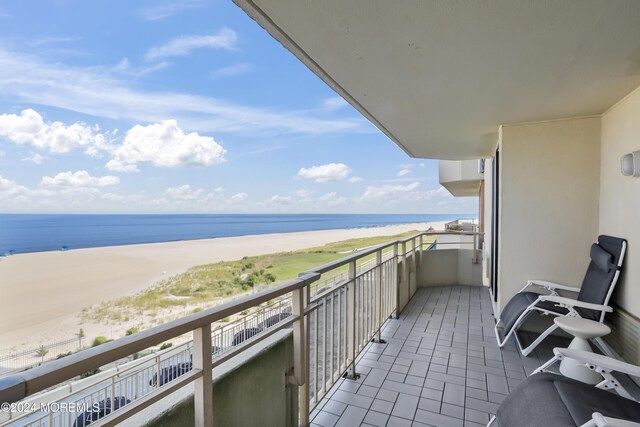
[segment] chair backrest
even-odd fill
[[[591,260],[584,278],[577,300],[597,304],[608,305],[610,299],[620,274],[624,258],[626,252],[627,242],[623,239],[605,235],[598,236],[598,243],[594,243],[591,248],[590,255]],[[605,312],[580,308],[575,308],[582,317],[603,322]]]

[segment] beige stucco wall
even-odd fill
[[[440,249],[436,250],[426,250],[421,252],[421,263],[418,269],[418,276],[417,283],[419,287],[441,286],[454,285],[464,285],[477,286],[482,284],[482,266],[480,263],[474,264],[472,261],[473,255],[473,251],[469,249]]]
[[[501,157],[500,172],[500,200],[499,287],[498,304],[500,308],[531,278],[545,279],[580,286],[588,263],[589,246],[598,236],[600,169],[600,117],[571,119],[537,123],[502,126],[500,134]]]
[[[640,242],[640,178],[626,177],[620,173],[620,157],[627,153],[640,150],[640,90],[636,90],[604,114],[602,120],[601,173],[600,202],[600,216],[599,229],[601,234],[607,234],[627,238],[629,245],[625,261],[625,269],[614,295],[614,302],[636,317],[640,317],[640,251],[637,247]]]

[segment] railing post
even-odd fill
[[[375,282],[375,290],[376,300],[375,317],[376,327],[378,331],[377,338],[374,342],[382,343],[386,343],[381,337],[381,329],[383,321],[382,318],[382,296],[383,292],[382,279],[383,272],[382,263],[382,250],[376,251],[376,270],[377,272]]]
[[[415,238],[411,240],[412,244],[412,267],[411,272],[412,270],[415,274],[416,273],[417,269],[417,251],[416,240]]]
[[[424,242],[423,238],[424,236],[422,233],[419,237],[419,253],[420,259],[418,265],[419,267],[422,266],[423,256],[423,250]]]
[[[294,358],[293,375],[287,376],[287,384],[299,385],[299,420],[300,426],[305,427],[309,425],[309,404],[310,400],[309,393],[309,385],[307,379],[307,374],[309,369],[309,365],[307,352],[309,347],[307,337],[305,324],[307,323],[305,318],[306,292],[307,287],[295,289],[292,293],[292,314],[298,318],[293,324]]]
[[[472,262],[474,264],[478,264],[478,243],[477,234],[473,234],[473,243]]]
[[[348,354],[351,361],[351,365],[345,377],[352,379],[358,379],[359,377],[356,372],[356,364],[355,360],[356,356],[356,318],[357,314],[356,299],[356,277],[357,273],[356,266],[356,261],[351,261],[349,264],[349,272],[348,270],[349,281],[347,285],[347,315],[348,345]]]
[[[394,310],[395,314],[395,318],[398,319],[399,317],[399,288],[400,282],[397,268],[398,264],[398,257],[399,253],[398,247],[398,243],[396,243],[393,248],[394,266],[394,274],[395,288],[394,297],[395,299],[394,304],[395,308]]]
[[[408,282],[408,274],[407,253],[407,247],[406,242],[402,242],[402,282]]]
[[[202,376],[196,379],[194,383],[194,425],[197,427],[213,427],[213,392],[212,369],[212,354],[211,331],[211,324],[193,330],[193,368],[198,369],[202,371]]]

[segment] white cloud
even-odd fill
[[[166,120],[159,123],[146,126],[136,125],[127,132],[123,144],[112,150],[113,158],[106,164],[106,168],[114,171],[129,172],[138,170],[137,165],[143,163],[149,163],[159,167],[196,166],[211,166],[225,161],[224,156],[226,152],[212,137],[204,136],[194,132],[186,133],[179,128],[175,120]]]
[[[79,39],[75,37],[63,36],[46,36],[44,37],[40,37],[27,42],[30,46],[36,46],[36,47],[40,46],[53,44],[66,43],[78,40]]]
[[[358,183],[363,181],[364,180],[360,177],[355,176],[350,178],[349,177],[349,182],[352,183]]]
[[[322,101],[322,109],[326,111],[332,112],[342,108],[348,105],[348,104],[343,98],[339,97],[331,97],[333,98],[328,98]]]
[[[98,128],[88,126],[79,122],[70,125],[66,125],[58,121],[45,123],[42,116],[37,112],[31,109],[24,109],[20,115],[12,114],[0,114],[0,137],[5,137],[18,145],[28,145],[49,150],[55,153],[65,153],[75,149],[104,141],[104,136],[98,133]]]
[[[289,196],[275,195],[265,201],[265,204],[270,205],[291,205],[293,202],[292,198]]]
[[[314,180],[314,182],[320,183],[333,182],[342,180],[348,177],[352,170],[346,165],[342,163],[332,163],[318,166],[313,166],[309,168],[302,168],[299,170],[297,175],[300,177]]]
[[[245,74],[250,72],[254,69],[254,65],[249,63],[242,63],[240,64],[234,65],[220,68],[213,70],[211,74],[213,77],[218,78],[238,75]]]
[[[93,66],[81,67],[49,62],[37,56],[7,51],[0,45],[0,85],[4,97],[12,97],[17,102],[33,103],[115,120],[127,120],[139,123],[155,123],[170,118],[176,119],[184,129],[196,129],[200,132],[241,132],[254,135],[268,133],[280,135],[284,132],[311,134],[324,134],[340,132],[369,133],[377,132],[372,125],[362,118],[356,119],[325,120],[317,119],[310,111],[284,111],[240,105],[214,98],[167,91],[161,92],[147,92],[132,88],[132,79],[108,66]]]
[[[0,175],[0,200],[12,196],[21,195],[27,193],[28,189],[25,187],[16,183],[15,181],[5,178]]]
[[[151,8],[143,9],[140,13],[141,17],[146,20],[153,21],[161,20],[175,15],[183,11],[191,9],[201,8],[206,6],[206,2],[201,0],[172,0]]]
[[[73,172],[69,171],[59,173],[53,177],[46,176],[42,178],[41,185],[46,186],[52,186],[74,188],[84,188],[101,187],[114,186],[120,184],[120,179],[115,176],[110,176],[94,177],[84,170]]]
[[[314,192],[306,189],[301,189],[299,190],[298,190],[294,193],[300,198],[305,199],[310,197],[313,193]]]
[[[181,185],[183,186],[169,188],[165,191],[171,198],[185,201],[189,201],[196,200],[200,198],[205,191],[202,189],[198,189],[196,190],[192,189],[190,185]]]
[[[125,200],[126,197],[118,194],[112,193],[105,193],[100,196],[103,198],[103,199],[111,201],[121,201]]]
[[[324,205],[328,207],[335,207],[345,205],[348,201],[347,197],[338,196],[336,192],[330,192],[318,198],[319,202]]]
[[[205,48],[214,49],[224,49],[228,50],[233,49],[237,40],[237,34],[232,30],[228,28],[223,28],[217,33],[212,35],[192,36],[181,36],[173,39],[161,46],[151,48],[144,57],[148,61],[160,58],[189,55],[193,50]]]
[[[397,177],[401,177],[406,175],[410,173],[412,171],[408,168],[404,168],[397,173]]]
[[[35,164],[41,164],[44,158],[43,156],[38,153],[31,153],[31,155],[22,159],[22,161],[29,162],[31,162]]]
[[[246,193],[242,192],[235,194],[228,199],[227,202],[231,204],[238,204],[243,202],[250,196]]]
[[[138,77],[144,76],[153,72],[161,70],[170,67],[171,63],[164,61],[154,64],[147,66],[140,66],[138,67],[132,66],[128,58],[123,58],[114,68],[113,66],[113,71],[133,76]]]
[[[389,199],[396,198],[400,194],[414,191],[418,188],[419,184],[418,182],[413,182],[412,184],[404,185],[400,185],[392,186],[394,185],[374,186],[368,186],[365,191],[363,195],[363,199]]]
[[[214,189],[214,193],[220,194],[224,192],[224,188],[222,187],[218,187]]]

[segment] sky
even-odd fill
[[[15,213],[476,213],[478,198],[454,198],[438,183],[437,161],[410,158],[229,0],[117,1],[0,1],[0,212]]]

